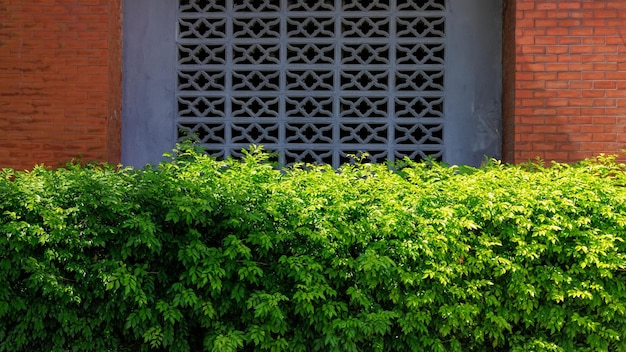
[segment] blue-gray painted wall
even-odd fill
[[[162,154],[174,148],[176,139],[175,114],[176,54],[177,56],[175,40],[177,0],[128,0],[123,2],[124,19],[123,40],[123,95],[122,128],[122,164],[141,167],[148,163],[158,163],[162,158]]]
[[[481,165],[485,156],[501,159],[501,135],[502,58],[502,0],[449,0],[446,34],[447,38],[445,94],[444,109],[446,122],[444,126],[444,142],[446,146],[444,161],[453,164]]]
[[[501,62],[502,0],[449,0],[447,5],[446,34],[447,38],[446,51],[445,92],[444,161],[453,164],[479,165],[486,157],[501,158]],[[176,83],[176,20],[177,0],[126,0],[124,4],[122,157],[122,164],[139,167],[162,160],[162,154],[172,149],[175,144],[177,131],[175,126],[176,104],[174,91]]]

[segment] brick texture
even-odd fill
[[[78,156],[87,161],[93,160],[117,163],[120,159],[121,87],[121,0],[5,0],[0,3],[0,167],[12,167],[18,169],[29,169],[36,163],[56,166]]]
[[[503,78],[504,82],[503,107],[503,159],[508,162],[520,162],[539,157],[545,160],[551,160],[571,162],[603,153],[616,154],[626,147],[626,65],[626,1],[622,0],[551,0],[507,0],[505,7]]]

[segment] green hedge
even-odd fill
[[[166,163],[140,170],[71,165],[54,171],[39,166],[29,172],[0,172],[0,278],[0,351],[544,351],[626,351],[626,167],[607,156],[573,165],[556,164],[545,168],[538,164],[508,166],[492,161],[480,168],[450,167],[431,162],[373,165],[359,162],[336,169],[302,164],[279,172],[263,152],[251,151],[240,161],[217,161],[191,150],[180,150]]]

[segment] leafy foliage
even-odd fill
[[[489,161],[481,168],[447,166],[432,161],[380,165],[358,162],[335,168],[302,164],[278,171],[260,148],[253,148],[240,160],[217,161],[191,148],[180,147],[167,162],[139,170],[101,165],[71,165],[54,171],[40,166],[27,173],[3,169],[0,175],[0,271],[6,282],[0,286],[0,351],[465,351],[626,351],[626,181],[625,166],[605,155],[573,165],[555,164],[545,168],[541,163],[512,166]]]

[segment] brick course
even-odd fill
[[[508,0],[505,9],[503,77],[504,81],[503,110],[503,124],[505,137],[503,141],[503,159],[508,162],[520,162],[539,157],[545,160],[574,161],[601,153],[616,154],[626,147],[624,133],[626,129],[626,27],[626,1],[620,0],[569,1],[565,0]]]
[[[54,166],[79,156],[86,160],[96,160],[117,163],[120,159],[121,71],[121,0],[5,0],[0,5],[0,167],[12,167],[18,169],[30,168],[35,164],[43,163]]]

